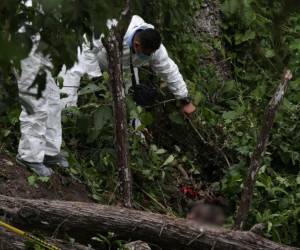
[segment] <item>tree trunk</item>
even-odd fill
[[[202,41],[202,46],[206,46],[208,51],[207,55],[200,55],[200,65],[212,65],[216,70],[216,74],[219,81],[223,84],[227,80],[231,78],[231,72],[230,65],[226,61],[221,51],[222,49],[222,36],[221,25],[220,0],[203,0],[200,7],[195,13],[194,18],[194,22],[193,31],[198,38],[201,43]],[[221,47],[217,48],[214,44],[218,40]]]
[[[15,236],[15,235],[9,232],[0,229],[0,250],[22,250],[26,249],[27,242],[28,241],[19,236]],[[61,249],[62,250],[93,250],[94,248],[88,246],[84,246],[77,243],[71,244],[58,239],[54,239],[44,238],[43,239],[57,247]],[[128,250],[151,250],[151,249],[147,243],[140,241],[134,241],[136,242],[131,242],[126,244],[124,247]]]
[[[108,57],[109,67],[109,74],[110,80],[112,84],[112,89],[114,109],[115,125],[115,130],[117,153],[117,165],[119,173],[120,191],[122,197],[123,205],[128,208],[132,207],[132,182],[131,171],[130,171],[128,158],[129,156],[128,145],[127,122],[127,115],[125,101],[125,91],[123,86],[122,65],[121,61],[122,53],[122,45],[123,37],[120,33],[119,35],[117,27],[114,26],[110,29],[108,37],[104,41],[104,45],[106,49]]]
[[[261,166],[261,162],[263,158],[267,145],[269,137],[274,121],[275,116],[281,102],[286,92],[289,82],[292,78],[292,74],[288,69],[284,73],[282,82],[279,85],[273,97],[269,103],[265,113],[261,130],[259,135],[257,141],[256,147],[252,155],[251,160],[246,179],[244,183],[240,204],[238,209],[234,229],[242,229],[247,219],[251,204],[252,199],[257,176],[259,170]]]
[[[113,25],[109,31],[108,37],[103,39],[103,43],[106,49],[108,58],[109,68],[109,77],[112,84],[112,89],[114,113],[115,134],[117,151],[117,164],[119,176],[119,187],[123,206],[130,208],[132,207],[132,177],[129,165],[128,135],[127,132],[127,116],[125,98],[125,93],[123,76],[122,63],[123,42],[123,38],[127,29],[130,20],[131,0],[126,0],[123,12],[122,12],[117,25]]]
[[[187,220],[175,218],[163,215],[129,209],[88,203],[57,201],[37,200],[31,200],[9,197],[0,195],[0,215],[10,219],[10,223],[13,223],[19,227],[29,227],[49,231],[58,230],[68,234],[78,240],[84,241],[97,234],[106,234],[109,232],[115,232],[120,239],[126,239],[141,240],[161,246],[164,249],[200,249],[204,250],[209,249],[221,250],[228,249],[234,250],[241,249],[269,250],[274,249],[280,250],[297,249],[291,247],[280,245],[250,232],[232,231],[218,227],[197,224]]]
[[[229,80],[231,77],[231,70],[230,65],[225,59],[223,54],[222,56],[222,44],[221,17],[220,4],[221,4],[219,0],[203,0],[200,5],[195,11],[193,18],[193,24],[191,28],[191,31],[199,42],[200,46],[204,46],[207,50],[207,54],[199,56],[199,65],[210,65],[214,67],[218,79],[223,85],[226,80]],[[163,19],[162,2],[153,0],[149,0],[142,3],[146,7],[142,10],[147,17],[151,17],[151,22],[155,25],[157,29],[161,31],[164,24]],[[217,48],[215,45],[217,40],[221,46]]]

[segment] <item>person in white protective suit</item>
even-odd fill
[[[151,66],[152,70],[166,81],[170,90],[177,99],[181,100],[182,106],[182,111],[186,114],[192,114],[196,109],[189,98],[186,84],[177,66],[174,62],[168,55],[167,50],[161,42],[161,38],[159,32],[155,30],[153,25],[146,23],[141,17],[134,15],[131,20],[129,27],[124,37],[123,48],[123,70],[130,70],[130,56],[132,59],[132,63],[135,73],[138,67],[148,64]],[[107,53],[102,43],[101,38],[97,40],[93,39],[93,46],[90,46],[89,42],[84,43],[77,64],[67,72],[64,78],[64,85],[69,86],[70,87],[63,90],[69,95],[65,102],[64,106],[76,106],[77,102],[77,89],[79,86],[81,77],[86,73],[93,77],[98,77],[102,75],[102,72],[108,69]],[[109,28],[113,25],[117,24],[115,20],[111,20],[106,24]]]
[[[40,35],[36,34],[33,38],[33,46],[28,57],[21,61],[21,72],[17,78],[20,98],[22,102],[22,111],[20,115],[20,120],[21,136],[18,148],[18,154],[16,158],[17,162],[22,165],[29,168],[40,176],[50,176],[53,172],[51,167],[57,165],[66,168],[70,166],[64,156],[60,153],[62,140],[61,116],[60,97],[60,90],[50,72],[52,65],[50,58],[37,51],[38,46],[40,39]],[[38,89],[36,85],[32,86],[37,77],[44,74],[46,83],[45,89],[42,93],[42,97],[37,98]],[[32,6],[31,0],[24,2],[28,8]],[[19,32],[26,32],[24,26]]]
[[[102,76],[102,74],[99,65],[94,63],[92,64],[89,63],[89,58],[94,56],[93,52],[89,50],[85,50],[84,55],[78,46],[77,57],[77,61],[72,68],[67,70],[64,65],[59,75],[59,76],[63,78],[63,86],[61,90],[62,97],[61,100],[61,107],[62,109],[73,106],[77,106],[78,96],[77,92],[80,86],[81,77],[85,74],[91,79],[97,79]]]

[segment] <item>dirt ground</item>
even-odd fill
[[[93,201],[88,190],[85,185],[82,184],[72,178],[61,173],[55,174],[46,182],[36,181],[37,188],[29,184],[28,179],[33,173],[24,167],[17,165],[15,161],[6,156],[0,155],[0,194],[13,197],[18,197],[32,199],[50,199],[72,201],[91,202]]]

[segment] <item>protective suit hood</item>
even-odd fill
[[[124,38],[124,42],[126,42],[129,47],[132,47],[132,41],[134,34],[135,36],[136,31],[141,30],[149,29],[150,28],[154,29],[154,26],[150,24],[146,23],[145,22],[142,18],[136,15],[134,15],[131,20],[130,24],[125,34]]]

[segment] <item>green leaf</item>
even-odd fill
[[[169,119],[173,122],[177,124],[182,125],[184,124],[184,121],[182,115],[177,112],[174,112],[169,115]]]
[[[176,158],[172,155],[170,155],[165,161],[162,165],[163,166],[165,166],[171,164],[175,159]]]
[[[43,177],[38,177],[38,181],[39,180],[44,183],[48,182],[49,181],[49,177],[45,177],[47,176]]]
[[[167,151],[168,150],[162,149],[158,149],[155,153],[159,155],[161,154],[165,154]]]
[[[37,182],[36,184],[37,179],[35,175],[32,175],[28,177],[27,180],[30,186],[38,187],[37,186]]]
[[[11,131],[7,129],[6,129],[2,131],[4,137],[8,137],[11,133]]]
[[[236,13],[240,6],[240,1],[238,0],[225,0],[225,1],[222,5],[222,10],[224,14],[229,16],[235,13]]]
[[[259,84],[261,85],[258,85],[254,91],[252,93],[257,100],[259,100],[263,98],[266,92],[266,86],[263,84]]]
[[[142,169],[142,173],[147,177],[150,177],[151,175],[151,170],[147,169],[143,170]]]
[[[64,78],[60,76],[56,76],[58,77],[56,78],[59,88],[62,89],[64,84]]]
[[[230,121],[235,119],[239,117],[240,115],[240,113],[235,111],[227,111],[229,112],[224,112],[223,114],[223,118],[226,120],[230,120]]]
[[[81,89],[78,93],[78,95],[84,95],[93,93],[97,91],[101,90],[101,88],[95,84],[93,83],[88,84],[86,87],[85,87]]]
[[[256,36],[255,32],[251,30],[248,30],[244,33],[237,33],[235,36],[235,41],[236,45],[238,45],[247,41],[252,40],[256,37]]]
[[[199,92],[196,92],[193,98],[194,102],[195,105],[199,105],[200,102],[204,100],[204,97],[202,93],[198,91]]]
[[[155,152],[158,150],[157,146],[154,144],[153,143],[150,147],[151,150]]]
[[[94,114],[94,127],[99,130],[101,130],[104,126],[107,123],[112,120],[112,111],[110,107],[104,106],[97,109]]]
[[[269,58],[273,58],[275,55],[275,51],[271,49],[266,49],[265,54],[266,57]]]
[[[300,48],[300,39],[297,39],[293,40],[293,41],[289,46],[290,49],[293,50],[298,50],[299,52]]]
[[[299,186],[300,184],[300,177],[299,175],[296,179],[296,182]]]
[[[268,221],[268,222],[267,226],[268,224],[267,229],[268,233],[270,233],[270,231],[271,231],[273,226],[272,222]]]
[[[146,126],[144,127],[151,125],[153,123],[154,119],[151,113],[149,112],[143,112],[141,115],[141,119],[142,125]]]
[[[224,92],[222,93],[228,93],[236,91],[236,82],[233,80],[229,80],[228,82],[227,80],[224,86],[222,91]]]

